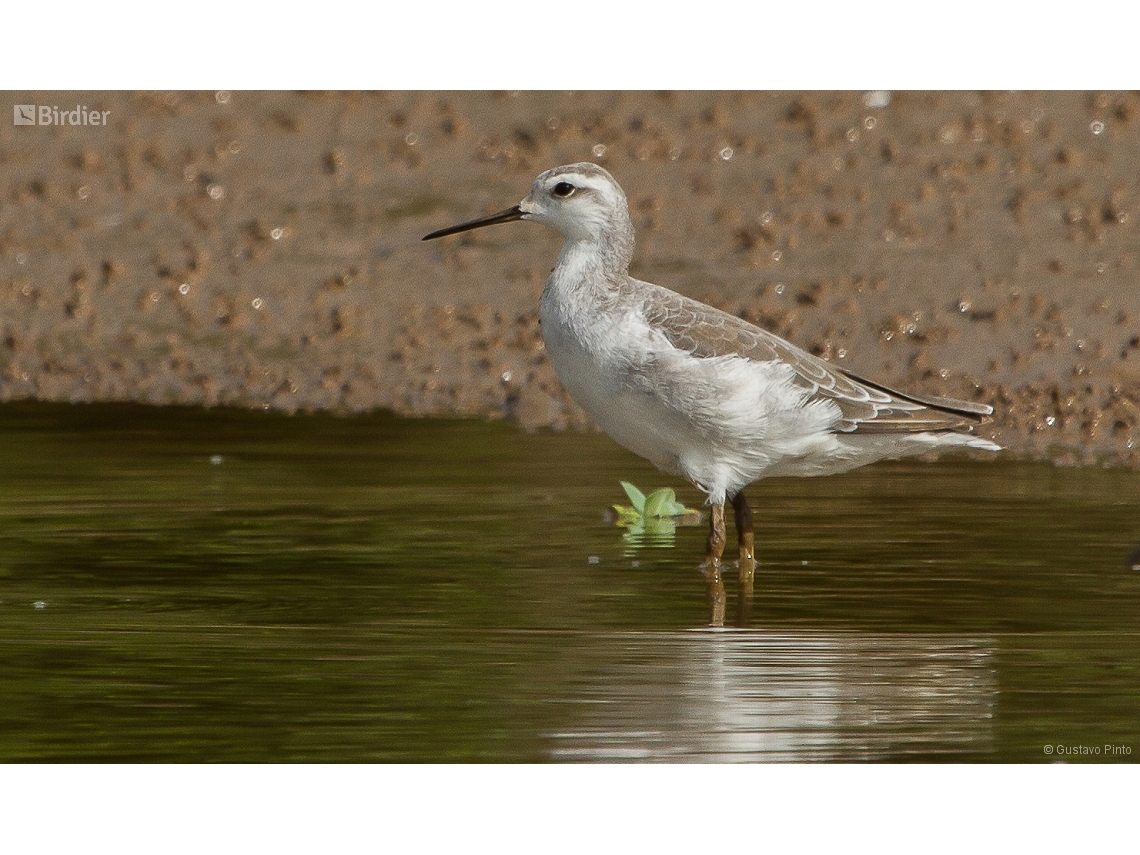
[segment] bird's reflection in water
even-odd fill
[[[622,538],[625,545],[624,554],[633,557],[642,549],[666,549],[674,547],[678,525],[692,526],[701,525],[704,516],[699,512],[694,511],[674,517],[639,517],[629,520],[617,520],[618,525],[623,529]],[[746,554],[742,536],[740,559],[734,565],[738,578],[736,620],[736,627],[746,628],[750,625],[752,612],[754,563],[751,540],[748,541]],[[728,568],[718,561],[714,565],[702,564],[699,570],[706,578],[711,611],[709,625],[715,628],[724,628],[727,596],[723,575]]]
[[[572,704],[580,709],[574,725],[550,734],[552,758],[571,760],[706,761],[710,762],[889,759],[924,758],[984,753],[991,749],[996,686],[993,642],[948,636],[693,631],[688,633],[611,636],[602,656],[609,659],[595,684],[582,686]]]

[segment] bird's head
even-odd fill
[[[498,223],[520,220],[534,221],[553,227],[569,240],[603,243],[631,232],[626,197],[619,185],[605,169],[592,163],[584,162],[554,168],[542,173],[536,178],[528,195],[518,204],[496,214],[436,231],[422,238],[427,240]]]

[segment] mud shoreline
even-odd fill
[[[864,376],[904,389],[991,403],[996,419],[981,431],[1019,456],[1067,463],[1140,465],[1140,237],[1136,230],[1140,191],[1140,96],[1134,93],[21,93],[12,102],[107,114],[107,125],[0,126],[0,400],[115,401],[353,412],[383,408],[404,414],[508,418],[527,428],[589,427],[589,421],[563,392],[543,352],[536,305],[560,239],[533,224],[503,226],[425,245],[418,240],[427,231],[514,204],[537,172],[561,163],[592,159],[609,169],[626,189],[638,238],[633,273],[747,318]]]

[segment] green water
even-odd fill
[[[750,628],[709,632],[700,527],[680,527],[670,548],[633,545],[601,517],[607,504],[626,501],[618,482],[675,487],[685,504],[699,505],[699,495],[594,434],[522,434],[505,424],[135,407],[16,405],[0,409],[0,761],[113,761],[982,760],[1046,762],[1045,745],[1100,752],[1061,758],[1129,763],[1140,756],[1140,574],[1125,564],[1140,538],[1140,475],[1124,470],[1068,469],[998,460],[887,463],[828,479],[765,482],[752,489],[760,564]]]

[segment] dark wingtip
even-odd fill
[[[903,400],[950,414],[967,417],[979,424],[984,424],[989,422],[995,409],[990,405],[939,396],[931,396],[906,393],[867,379],[842,368],[838,370],[850,379]]]

